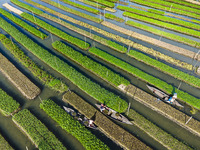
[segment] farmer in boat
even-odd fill
[[[90,119],[88,122],[90,127],[94,127],[94,121]]]
[[[167,100],[172,104],[173,104],[173,103],[177,97],[177,93],[173,93],[175,94]]]
[[[101,104],[100,111],[102,112],[107,109],[109,109],[105,106],[107,105]]]

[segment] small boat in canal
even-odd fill
[[[148,89],[156,96],[161,100],[175,106],[181,107],[185,107],[184,106],[180,104],[177,100],[174,100],[177,98],[177,94],[175,92],[173,96],[171,96],[156,88],[152,86],[148,85],[147,84]]]
[[[64,106],[63,105],[64,110],[69,114],[75,119],[77,120],[87,127],[90,128],[97,130],[98,128],[93,122],[93,121],[89,119],[82,114],[78,112],[77,113],[74,109]]]
[[[100,110],[102,113],[111,118],[126,124],[128,124],[132,125],[132,124],[126,117],[114,110],[110,108],[106,107],[104,107],[104,105],[102,110],[102,105],[98,104],[95,104]]]

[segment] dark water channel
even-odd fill
[[[42,94],[34,100],[28,100],[22,96],[18,91],[11,83],[7,81],[4,76],[0,73],[0,87],[10,94],[12,96],[21,104],[22,108],[27,108],[39,119],[61,140],[68,149],[84,149],[78,141],[69,134],[64,131],[51,119],[39,108],[40,99],[46,99],[51,98],[61,106],[64,104],[61,99],[62,99],[62,95],[53,91],[49,88],[45,87],[28,71],[14,59],[10,53],[0,44],[0,50],[9,60],[15,64],[17,68],[21,71],[33,82],[42,89]],[[179,139],[180,140],[184,141],[193,147],[200,149],[200,145],[198,144],[200,137],[197,137],[184,129],[153,111],[147,108],[128,96],[114,88],[106,82],[101,80],[91,73],[74,63],[67,59],[57,52],[52,49],[51,45],[52,41],[61,40],[52,34],[53,39],[52,40],[50,34],[42,29],[40,29],[49,35],[47,39],[42,41],[38,38],[20,28],[16,26],[22,32],[27,35],[37,43],[43,47],[47,49],[52,53],[71,65],[79,71],[88,77],[92,80],[98,83],[107,89],[119,95],[123,98],[128,102],[131,102],[131,107],[160,127]],[[11,117],[7,118],[0,115],[0,131],[5,137],[12,146],[16,149],[25,149],[26,145],[30,149],[34,149],[34,147],[31,143],[26,136],[21,133],[12,122]],[[156,70],[136,61],[124,54],[123,55],[113,51],[110,49],[100,44],[96,43],[95,46],[108,52],[149,73],[159,78],[164,79],[169,83],[173,84],[177,87],[180,82],[173,78]],[[89,103],[93,105],[97,102],[94,99],[82,91],[68,80],[45,64],[31,53],[18,44],[30,58],[36,62],[46,70],[58,78],[62,79],[65,83],[69,86],[70,90],[75,91],[79,95],[89,102]],[[164,147],[135,126],[130,126],[117,123],[121,126],[155,149],[164,149]],[[69,44],[70,46],[83,53],[87,55],[117,72],[121,74],[131,81],[131,83],[147,91],[146,84],[132,76],[122,71],[117,68],[105,63],[102,61],[94,57],[86,51],[83,51]],[[44,5],[57,10],[63,13],[80,20],[104,29],[105,30],[119,35],[124,37],[128,36],[115,32],[98,24],[86,20],[76,16],[57,9],[53,7],[40,2]],[[102,133],[98,132],[93,132],[95,134],[113,149],[122,149],[115,144],[109,139],[105,137]],[[200,97],[199,89],[192,88],[186,84],[182,83],[181,89],[186,91],[198,97]],[[84,40],[84,37],[57,24],[43,19],[49,23],[74,36]],[[132,40],[150,47],[152,46],[146,43],[130,38]],[[177,56],[176,57],[184,60],[190,62],[191,60]],[[86,40],[92,45],[93,41],[89,39]],[[0,1],[0,5],[1,4],[8,1],[6,0]],[[171,52],[167,52],[172,56],[175,56]],[[156,50],[165,51],[155,47]],[[199,113],[196,118],[200,119]],[[190,50],[196,50],[194,49],[190,47]],[[142,35],[145,31],[141,31]],[[129,28],[133,30],[135,28]],[[13,42],[16,42],[13,38]],[[172,42],[169,39],[168,42]],[[36,26],[31,23],[31,25]],[[1,32],[5,34],[2,30]],[[188,71],[182,70],[186,72]]]

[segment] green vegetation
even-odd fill
[[[14,150],[4,138],[0,133],[0,149],[3,150]]]
[[[33,41],[10,24],[1,18],[0,19],[0,27],[13,37],[18,42],[22,45],[28,50],[30,51],[36,56],[55,70],[60,73],[67,78],[77,86],[84,91],[102,103],[106,103],[108,107],[109,107],[119,112],[123,112],[127,109],[128,105],[126,101],[122,99],[118,96],[113,93],[110,92],[103,88],[98,84],[92,81],[76,70],[60,59],[41,47],[37,44],[33,42]]]
[[[81,12],[70,8],[59,4],[53,1],[47,0],[40,0],[51,5],[58,8],[70,13],[71,13],[86,19],[99,23],[103,20],[98,18],[97,18],[87,14]]]
[[[43,70],[27,56],[24,53],[20,48],[4,35],[2,34],[0,34],[0,40],[1,42],[15,57],[16,58],[28,69],[32,72],[31,73],[39,79],[40,79],[41,82],[47,86],[57,91],[62,92],[67,91],[68,89],[67,85],[65,84],[60,80],[55,78],[51,75],[45,71]]]
[[[84,55],[79,52],[74,50],[70,47],[59,41],[57,41],[52,44],[53,48],[60,52],[64,55],[68,57],[85,68],[93,72],[102,78],[110,82],[116,86],[120,86],[118,85],[122,84],[126,85],[130,84],[129,81],[128,81],[118,74],[113,72],[113,71],[100,64]]]
[[[1,89],[0,90],[0,110],[1,114],[3,114],[5,116],[9,116],[13,113],[19,109],[20,105],[18,102],[17,102],[4,91]]]
[[[200,106],[199,99],[192,96],[187,93],[180,90],[179,90],[171,85],[170,85],[164,81],[148,74],[139,69],[134,67],[127,63],[111,55],[96,48],[93,47],[89,49],[89,52],[97,56],[105,61],[109,62],[109,63],[118,67],[121,69],[122,69],[140,79],[155,86],[164,91],[170,94],[172,94],[172,91],[176,92],[181,100],[184,101],[190,105],[195,107],[200,110]]]
[[[187,16],[192,17],[198,19],[200,19],[200,16],[197,14],[192,13],[190,12],[186,12],[186,11],[173,8],[164,6],[150,2],[145,0],[146,1],[142,0],[131,0],[131,2],[137,3],[143,5],[158,9],[174,13]]]
[[[188,150],[193,149],[183,143],[179,141],[171,135],[160,128],[142,116],[132,109],[131,108],[128,117],[132,119],[134,119],[133,124],[137,125],[140,128],[145,132],[147,133],[157,140],[162,144],[168,148],[168,149],[179,150]]]
[[[190,35],[195,37],[200,38],[200,32],[198,31],[197,31],[183,27],[182,27],[175,25],[167,23],[153,19],[139,15],[128,12],[124,12],[123,15],[131,18],[145,22],[158,26],[168,29],[179,32],[185,34]]]
[[[161,15],[165,15],[165,12],[153,9],[148,9],[147,11],[152,13]]]
[[[99,4],[96,3],[88,0],[78,0],[81,2],[91,6],[96,7],[100,9],[105,9],[106,7],[106,6]]]
[[[49,116],[55,121],[57,122],[62,129],[71,134],[81,143],[86,150],[107,150],[109,149],[107,145],[106,145],[101,141],[87,129],[86,128],[85,126],[79,123],[79,121],[72,119],[74,118],[67,113],[55,103],[51,100],[45,100],[40,103],[40,108],[44,110],[47,114]]]
[[[167,1],[179,4],[186,6],[188,6],[194,8],[200,9],[200,5],[198,5],[188,2],[180,0],[165,0],[163,1]]]
[[[42,39],[44,39],[48,36],[30,25],[26,23],[20,19],[16,17],[10,13],[5,10],[1,8],[0,9],[0,13],[15,23],[20,26],[24,29],[30,32],[36,36]]]
[[[196,41],[180,36],[170,33],[160,30],[150,27],[146,25],[141,24],[133,21],[128,20],[126,23],[128,25],[144,30],[160,36],[163,37],[173,40],[177,41],[181,43],[182,43],[195,47],[200,47],[200,43]]]
[[[112,14],[106,13],[105,12],[105,17],[109,19],[110,19],[120,22],[124,22],[124,19],[123,19]]]
[[[101,12],[99,10],[91,8],[92,7],[89,7],[76,3],[69,0],[59,0],[61,1],[75,7],[82,9],[95,14],[99,14]]]
[[[155,59],[153,59],[141,53],[134,50],[130,50],[129,55],[134,58],[147,64],[158,69],[158,70],[162,70],[161,71],[171,75],[175,78],[183,81],[193,86],[195,86],[199,88],[200,88],[200,83],[199,81],[200,79],[183,72],[173,68]]]
[[[64,150],[66,149],[62,144],[55,136],[52,132],[50,132],[46,126],[32,114],[29,110],[25,109],[21,111],[13,116],[12,119],[22,131],[26,132],[25,133],[39,149],[44,150],[44,144],[46,147],[45,149]]]
[[[113,2],[111,2],[104,0],[90,0],[100,4],[113,8],[115,5]]]
[[[140,10],[124,6],[119,6],[116,8],[123,10],[139,15],[144,16],[150,18],[151,18],[165,22],[166,22],[170,23],[175,24],[189,28],[195,29],[196,30],[200,30],[200,25],[198,25],[185,21],[169,17],[156,14],[153,14],[153,13]],[[179,33],[182,29],[183,30],[183,28],[179,28],[181,29],[173,27],[172,29],[174,30],[174,29],[178,31]],[[166,24],[161,25],[164,27]],[[159,22],[155,24],[161,23],[162,22]],[[185,29],[184,29],[185,32],[187,30]],[[188,32],[190,32],[189,30]]]
[[[44,21],[41,20],[41,19],[34,17],[34,16],[24,12],[24,13],[21,14],[22,17],[34,23],[50,32],[59,37],[74,45],[75,45],[82,49],[86,49],[85,50],[89,48],[89,44],[84,41],[81,40],[72,36],[71,36],[57,28],[56,28],[49,24]]]

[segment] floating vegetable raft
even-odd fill
[[[0,71],[11,81],[24,96],[29,99],[34,99],[40,93],[40,89],[33,83],[23,74],[6,58],[1,54],[0,55]]]

